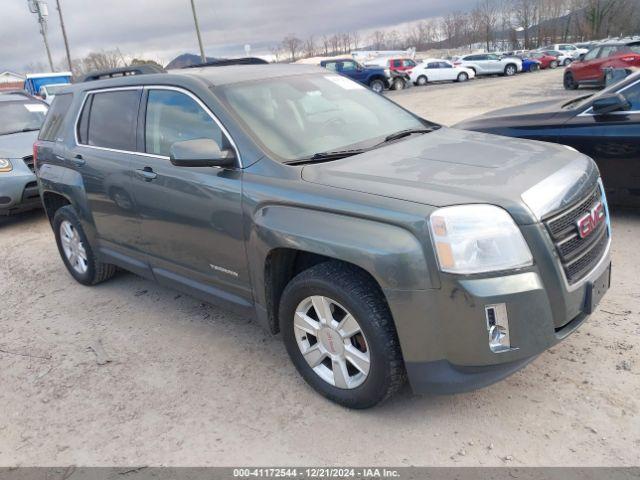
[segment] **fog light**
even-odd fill
[[[510,350],[511,348],[509,334],[508,316],[507,315],[506,304],[502,303],[503,304],[486,305],[485,308],[487,327],[489,340],[489,346],[492,352],[497,353]]]

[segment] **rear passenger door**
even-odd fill
[[[76,126],[76,145],[68,150],[66,155],[68,164],[81,175],[89,209],[88,215],[92,217],[101,248],[123,255],[141,257],[134,251],[140,240],[140,220],[134,208],[131,178],[131,158],[136,149],[136,136],[138,113],[142,91],[141,87],[122,88],[87,92]]]
[[[174,142],[202,138],[213,139],[222,149],[235,148],[230,139],[208,108],[189,91],[173,87],[146,87],[141,111],[138,148],[141,153],[133,157],[133,181],[136,207],[142,220],[142,243],[139,247],[147,253],[149,263],[157,280],[171,286],[189,290],[192,294],[209,299],[224,299],[235,305],[248,306],[251,299],[244,242],[241,202],[241,184],[242,172],[239,166],[232,168],[202,167],[177,167],[170,163],[170,149]]]

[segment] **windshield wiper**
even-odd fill
[[[286,162],[286,164],[293,165],[306,163],[310,163],[334,160],[344,158],[366,152],[369,149],[356,149],[333,151],[322,152],[316,153],[312,156],[290,161]]]
[[[409,136],[413,134],[420,134],[433,132],[434,128],[410,128],[393,133],[387,136],[382,143],[390,142],[396,140]]]

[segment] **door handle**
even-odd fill
[[[81,166],[85,164],[86,162],[80,154],[76,154],[72,159],[72,163],[73,163],[77,166]]]
[[[142,169],[136,169],[136,174],[141,177],[146,181],[150,181],[156,178],[157,174],[152,170],[152,168],[147,166]]]

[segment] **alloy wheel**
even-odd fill
[[[88,263],[86,251],[76,228],[69,221],[65,220],[60,225],[60,237],[63,251],[71,267],[79,274],[85,274],[88,269]]]
[[[293,326],[296,341],[299,349],[307,363],[319,377],[329,384],[342,389],[354,389],[363,384],[369,374],[371,361],[368,343],[356,318],[345,308],[333,299],[323,296],[312,296],[304,299],[296,308]]]

